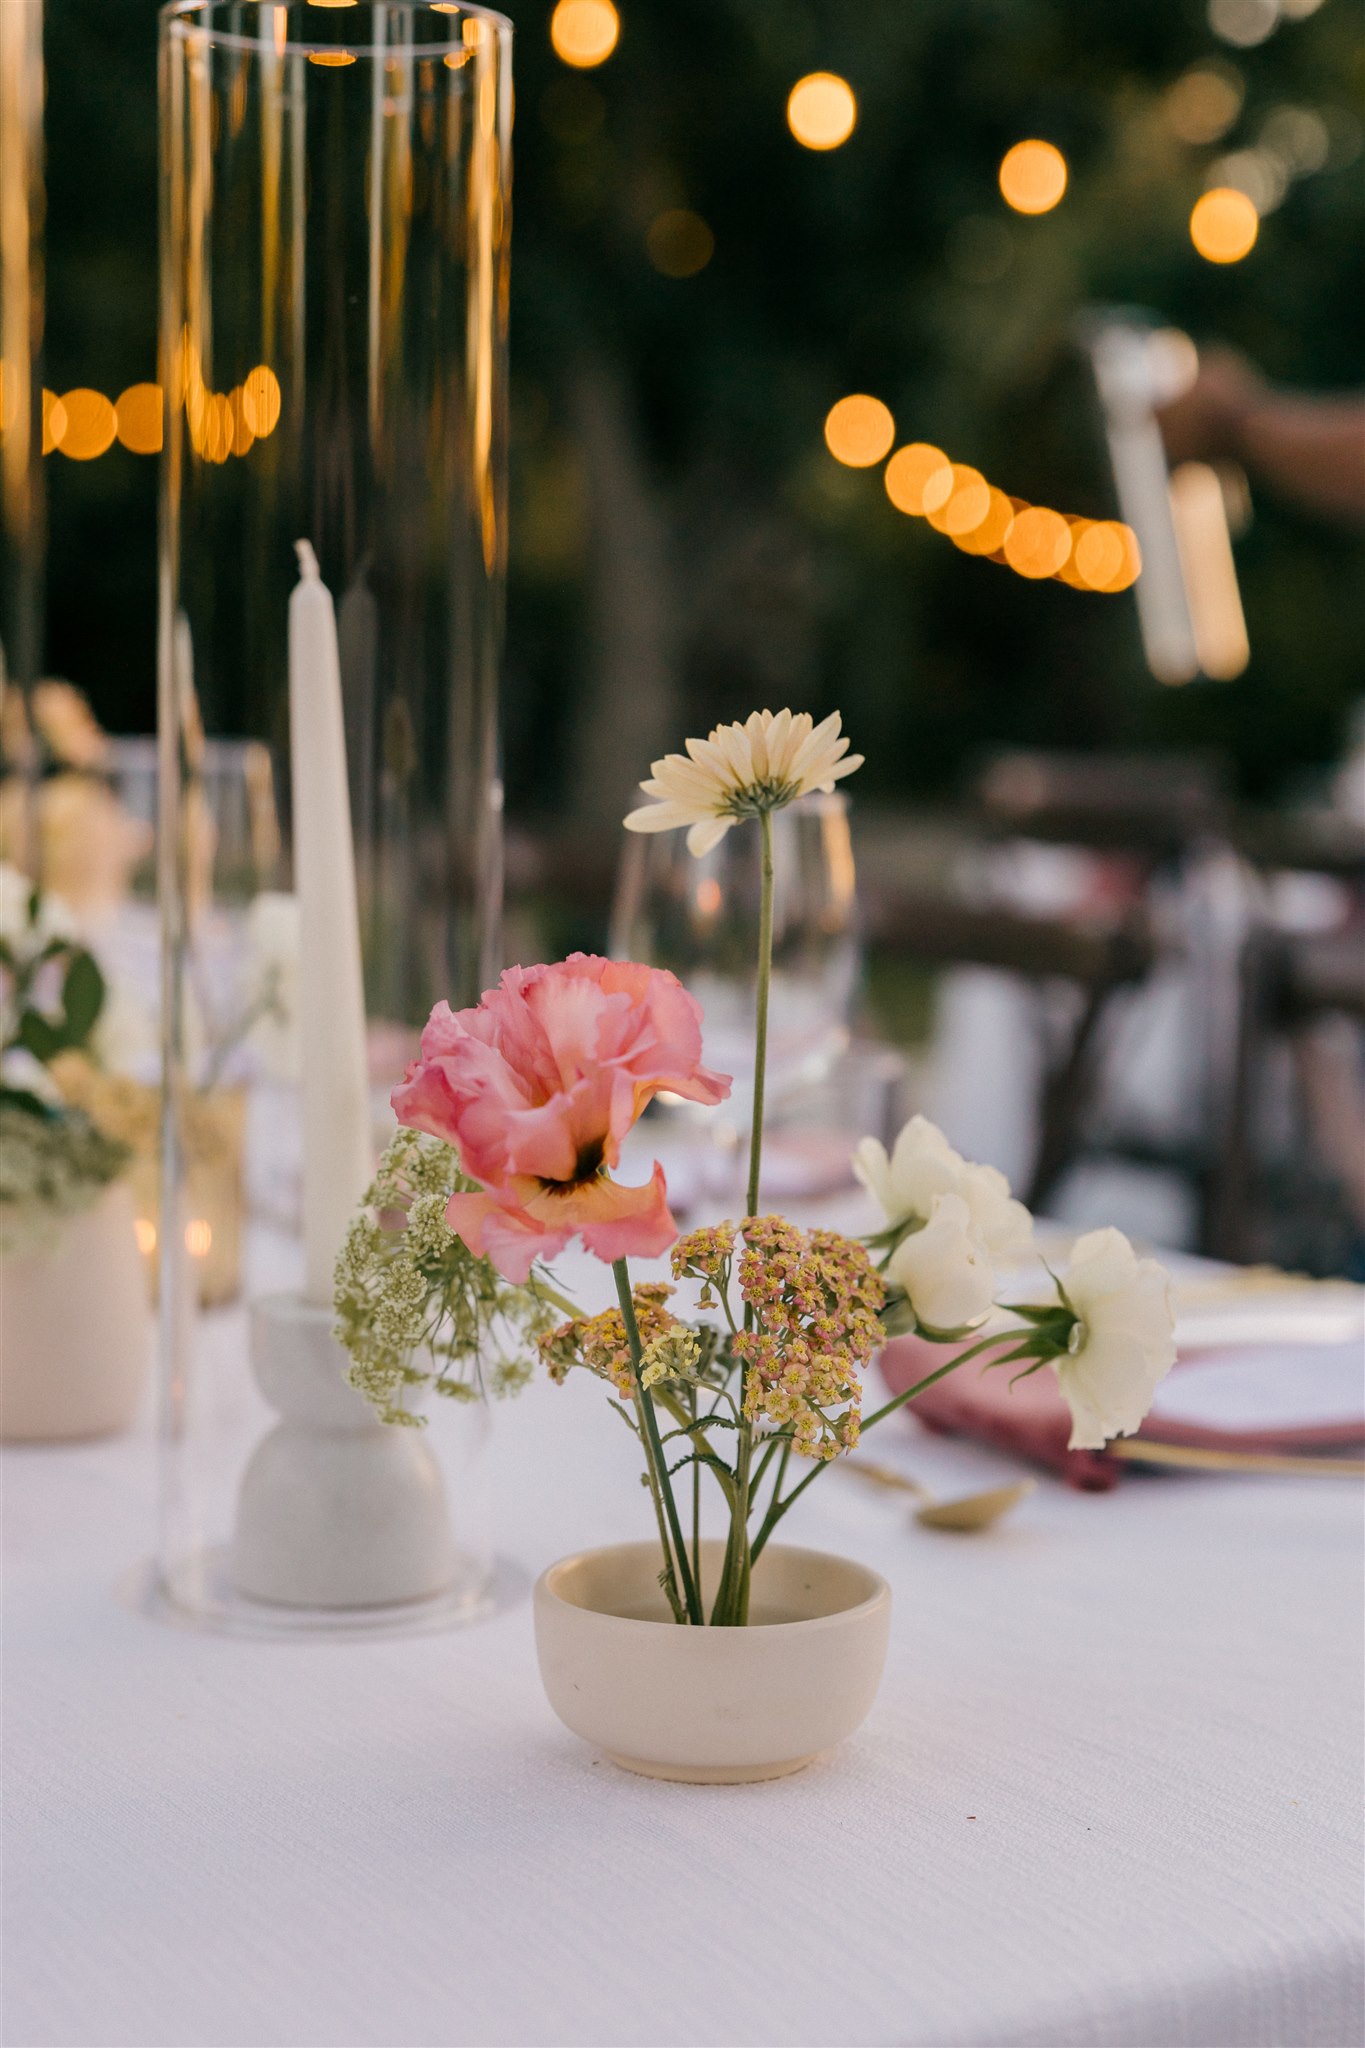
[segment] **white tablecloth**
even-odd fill
[[[147,1433],[107,1445],[6,1453],[5,2040],[9,2048],[439,2048],[455,2044],[856,2044],[1353,2048],[1362,2031],[1361,1889],[1362,1528],[1359,1488],[1348,1481],[1130,1476],[1113,1496],[1078,1495],[1050,1482],[996,1533],[967,1539],[916,1528],[902,1500],[832,1472],[786,1524],[793,1539],[862,1555],[890,1578],[896,1602],[889,1667],[878,1704],[860,1736],[798,1777],[749,1788],[676,1787],[624,1775],[561,1729],[541,1695],[524,1597],[481,1626],[423,1639],[345,1644],[241,1641],[162,1628],[119,1602],[114,1587],[151,1544],[151,1444]],[[528,1576],[567,1550],[647,1530],[630,1439],[582,1377],[500,1411],[489,1456],[499,1550]],[[1001,1459],[897,1425],[890,1449],[945,1494],[1000,1474]]]

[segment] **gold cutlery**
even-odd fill
[[[924,1502],[915,1511],[915,1518],[921,1525],[961,1532],[975,1532],[992,1526],[1035,1490],[1037,1482],[1031,1478],[955,1499],[939,1501],[924,1486],[893,1467],[860,1457],[842,1461],[839,1468],[861,1477],[869,1483],[890,1490],[907,1492]]]

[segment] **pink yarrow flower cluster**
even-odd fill
[[[400,1123],[443,1139],[456,1149],[464,1174],[480,1183],[482,1192],[453,1194],[445,1211],[451,1229],[513,1282],[525,1282],[535,1259],[553,1257],[576,1235],[602,1260],[661,1254],[677,1236],[659,1164],[645,1187],[625,1187],[612,1179],[622,1139],[661,1089],[708,1106],[727,1097],[731,1080],[701,1064],[701,1008],[670,972],[579,953],[552,965],[508,969],[477,1006],[457,1013],[438,1003],[423,1033],[420,1054],[391,1098]]]

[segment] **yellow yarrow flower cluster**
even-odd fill
[[[540,1337],[540,1354],[552,1380],[561,1384],[575,1366],[582,1366],[610,1384],[627,1401],[636,1392],[630,1345],[621,1309],[612,1308],[592,1317],[571,1319]],[[674,1290],[664,1282],[638,1284],[633,1290],[633,1303],[646,1366],[657,1365],[653,1381],[667,1376],[667,1360],[678,1355],[679,1338],[690,1337],[695,1348],[698,1340],[664,1306]]]

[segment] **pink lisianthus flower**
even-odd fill
[[[420,1054],[391,1098],[400,1123],[451,1143],[466,1175],[482,1183],[482,1192],[453,1194],[446,1212],[451,1229],[513,1282],[525,1281],[534,1259],[552,1257],[576,1234],[603,1261],[660,1254],[677,1237],[660,1165],[643,1188],[612,1181],[622,1138],[661,1089],[710,1106],[729,1094],[730,1079],[701,1065],[701,1008],[670,972],[576,953],[561,963],[508,970],[477,1007],[457,1012],[440,1002],[423,1031]]]

